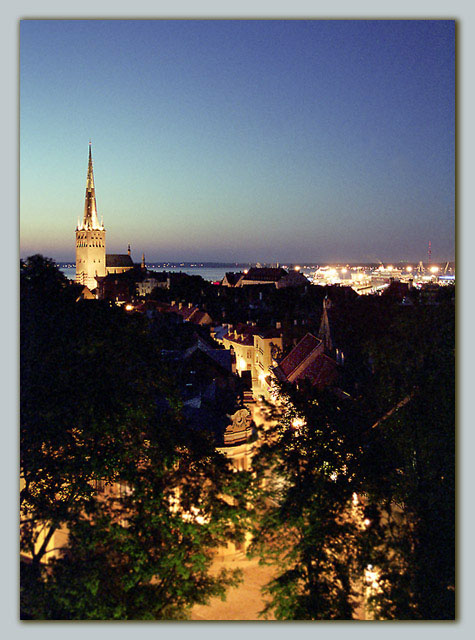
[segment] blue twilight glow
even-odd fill
[[[25,20],[20,27],[20,229],[22,257],[39,252],[59,260],[74,259],[74,229],[83,212],[89,139],[92,143],[98,213],[105,220],[108,253],[125,252],[129,241],[136,261],[144,251],[148,260],[285,261],[321,261],[426,260],[429,239],[434,262],[454,258],[455,128],[455,22],[440,20],[419,21],[181,20]]]

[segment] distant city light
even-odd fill
[[[409,266],[407,268],[406,266],[406,271],[408,272],[412,272],[412,268],[413,267]]]
[[[301,267],[297,265],[294,267],[295,271],[299,271]]]
[[[434,274],[438,272],[439,268],[436,266],[434,266],[430,268],[431,273],[435,273]]]

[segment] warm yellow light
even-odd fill
[[[133,305],[129,304],[128,303],[125,307],[126,310],[129,311],[133,310],[134,309]]]
[[[346,274],[347,273],[347,269],[345,268],[344,267],[341,271],[342,274]]]
[[[305,425],[305,420],[301,418],[297,417],[295,418],[293,418],[291,424],[294,429],[298,430]]]
[[[437,273],[439,269],[437,266],[433,266],[433,268],[432,266],[430,270],[431,272],[432,273]]]
[[[241,357],[239,360],[239,369],[242,371],[246,370],[246,363],[245,359]]]
[[[413,267],[409,266],[407,268],[406,266],[406,271],[408,272],[412,272],[412,268]]]
[[[392,271],[393,269],[392,265],[389,265],[387,268],[388,271]]]
[[[379,577],[379,572],[373,568],[373,565],[369,564],[365,570],[365,582],[374,589],[378,589],[379,586],[378,581]]]
[[[300,266],[296,265],[294,268],[295,271],[299,271],[300,270]]]

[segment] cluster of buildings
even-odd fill
[[[149,318],[151,330],[163,334],[165,327],[172,337],[171,343],[162,349],[162,358],[172,366],[182,391],[183,411],[188,423],[197,427],[204,424],[214,432],[217,448],[228,456],[236,469],[249,469],[257,437],[253,421],[256,405],[262,398],[272,403],[278,402],[277,383],[297,384],[304,382],[318,388],[337,387],[345,356],[334,346],[329,317],[330,301],[325,297],[319,321],[297,318],[289,325],[278,321],[264,322],[229,323],[211,317],[207,310],[190,302],[178,301],[166,302],[148,298],[156,288],[171,289],[171,274],[150,272],[146,268],[144,254],[140,264],[133,263],[129,244],[127,254],[106,254],[106,230],[97,213],[91,146],[90,144],[84,214],[76,229],[76,283],[83,286],[80,298],[99,298],[122,304],[129,313],[142,313]],[[307,286],[310,280],[297,270],[288,270],[277,267],[253,267],[245,272],[225,274],[221,287],[241,288],[262,285],[278,289]],[[357,288],[375,287],[375,277],[357,270],[348,277]],[[313,282],[329,284],[339,275],[327,269],[314,273]],[[65,543],[64,531],[59,530],[56,537],[51,544],[61,546]],[[412,283],[394,272],[390,277],[398,276],[408,288]],[[107,490],[121,492],[120,484]],[[222,407],[228,407],[229,413],[223,415]],[[378,276],[384,278],[388,275],[380,270]]]
[[[240,396],[241,407],[245,407],[244,401],[251,416],[252,404],[262,398],[275,402],[275,380],[296,383],[305,378],[320,388],[336,383],[339,363],[332,357],[332,347],[326,302],[324,306],[319,332],[315,336],[304,323],[296,320],[294,326],[283,328],[279,321],[266,325],[250,322],[233,324],[215,321],[206,310],[189,302],[166,302],[149,299],[150,294],[157,288],[170,289],[170,274],[153,272],[146,269],[144,254],[140,264],[134,264],[129,246],[126,254],[106,254],[106,232],[102,219],[99,223],[96,201],[91,144],[89,151],[84,214],[76,229],[76,282],[84,286],[80,298],[96,298],[109,300],[123,305],[127,311],[145,313],[151,322],[163,327],[165,321],[169,326],[187,324],[196,328],[193,344],[179,348],[177,344],[163,351],[163,357],[173,363],[183,387],[184,409],[191,421],[207,419],[203,414],[221,392]],[[297,270],[287,270],[279,266],[267,267],[258,266],[239,273],[226,273],[221,286],[238,288],[266,285],[280,289],[291,287],[303,287],[309,284],[309,279]],[[250,440],[249,420],[244,420],[242,430],[234,420],[228,427],[233,427],[231,432],[220,424],[221,438],[219,443],[240,468],[247,468],[249,451],[244,447],[245,455],[236,456],[235,452]]]

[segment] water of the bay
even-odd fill
[[[157,269],[148,269],[152,271],[160,272],[164,271],[176,273],[182,272],[191,275],[199,275],[205,280],[213,282],[220,281],[223,279],[226,272],[233,271],[233,268],[226,266],[221,267],[192,267]],[[76,271],[75,267],[60,267],[60,269],[69,279],[74,280],[75,278]],[[235,271],[241,271],[236,266]]]

